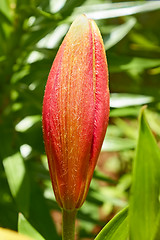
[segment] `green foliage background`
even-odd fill
[[[77,15],[84,13],[89,17],[95,19],[101,31],[108,58],[111,99],[110,121],[99,162],[93,178],[87,200],[78,214],[78,233],[79,239],[93,239],[100,230],[116,213],[127,205],[130,197],[130,220],[126,220],[127,210],[123,210],[121,214],[107,226],[106,230],[96,239],[126,239],[129,231],[133,240],[158,240],[159,232],[152,226],[153,222],[157,225],[160,218],[158,197],[159,193],[160,159],[159,149],[157,145],[160,141],[160,33],[159,29],[160,19],[160,1],[138,1],[126,2],[122,1],[92,0],[0,0],[0,161],[0,226],[6,228],[17,230],[30,236],[34,239],[60,240],[60,210],[56,202],[52,191],[42,137],[41,114],[44,90],[48,74],[57,51],[71,23]],[[141,110],[139,124],[138,117],[141,106],[148,104],[145,114]],[[108,232],[113,226],[115,236],[111,236]],[[150,216],[151,221],[146,221],[146,225],[141,223]],[[116,226],[119,226],[122,234],[121,238],[118,231]],[[131,194],[129,195],[132,180],[133,186]],[[133,159],[134,163],[133,180],[132,177]],[[136,228],[138,236],[133,233]],[[119,225],[115,225],[116,220]],[[128,221],[130,226],[128,231]]]

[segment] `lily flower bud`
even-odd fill
[[[88,19],[85,15],[80,15],[73,23],[70,28],[61,45],[51,68],[46,86],[43,104],[43,133],[46,153],[48,159],[50,175],[56,199],[61,208],[68,210],[79,209],[85,200],[101,148],[107,128],[109,116],[109,100],[108,73],[107,62],[102,38],[96,23],[92,20]]]

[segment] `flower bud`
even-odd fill
[[[86,15],[82,15],[73,22],[61,45],[51,68],[46,87],[43,104],[43,132],[45,147],[49,165],[49,169],[55,196],[60,207],[66,210],[79,209],[85,200],[93,173],[100,151],[108,123],[109,115],[109,101],[108,72],[107,63],[102,39],[97,26],[93,20],[87,19]]]

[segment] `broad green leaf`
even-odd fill
[[[132,187],[129,212],[130,218],[130,234],[131,240],[135,240],[139,239],[144,240],[152,240],[156,230],[157,220],[158,213],[160,208],[159,197],[160,168],[160,151],[155,140],[153,136],[146,120],[143,107],[140,113],[140,119],[139,136],[137,145],[136,156],[134,161]]]
[[[134,18],[130,18],[127,22],[123,24],[112,29],[109,35],[110,36],[104,37],[104,45],[106,50],[107,50],[118,43],[119,41],[123,39],[134,26],[136,22],[136,19]]]
[[[110,220],[97,236],[95,239],[96,240],[127,240],[128,234],[128,218],[127,216],[128,212],[128,208],[125,208],[119,213],[111,220]]]
[[[3,240],[33,240],[33,238],[30,238],[20,234],[16,232],[12,231],[8,229],[0,228],[0,239]]]
[[[160,238],[160,211],[159,214],[156,228],[156,232],[154,238],[154,240],[159,240]]]
[[[28,215],[29,202],[30,190],[30,183],[28,174],[27,174],[23,159],[22,158],[20,154],[21,153],[17,153],[4,159],[3,162],[4,167],[7,178],[11,192],[16,201],[18,209],[25,214]]]
[[[38,185],[32,180],[33,181],[31,187],[31,196],[30,201],[29,218],[27,218],[29,222],[45,239],[49,240],[53,240],[53,238],[56,240],[60,240],[60,238],[58,235],[54,224],[49,211],[49,208],[43,195]]]
[[[22,234],[26,235],[33,238],[33,239],[40,240],[44,240],[44,239],[36,229],[34,229],[34,227],[27,221],[23,215],[23,214],[20,213],[19,215],[18,222],[18,232]]]
[[[0,225],[5,228],[14,229],[14,230],[17,229],[17,212],[15,206],[15,202],[12,197],[10,192],[7,180],[4,176],[4,170],[1,160],[0,162],[0,199]]]

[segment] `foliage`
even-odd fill
[[[110,123],[102,149],[99,161],[91,185],[87,200],[78,214],[78,233],[79,239],[93,239],[104,225],[120,210],[129,204],[129,213],[127,217],[128,210],[124,209],[107,224],[96,238],[96,240],[105,239],[123,239],[129,234],[131,240],[158,240],[160,235],[158,228],[160,224],[159,201],[160,155],[158,146],[160,139],[160,85],[159,81],[160,65],[160,34],[159,30],[160,12],[160,1],[147,1],[119,2],[100,0],[45,0],[1,0],[0,5],[0,119],[0,214],[0,226],[18,231],[35,239],[60,239],[60,231],[59,210],[52,191],[42,137],[41,118],[41,112],[44,90],[49,70],[59,46],[71,23],[76,16],[83,13],[96,20],[101,31],[108,59],[111,97]],[[138,132],[138,117],[141,106],[145,104],[149,105],[147,109],[140,112]]]

